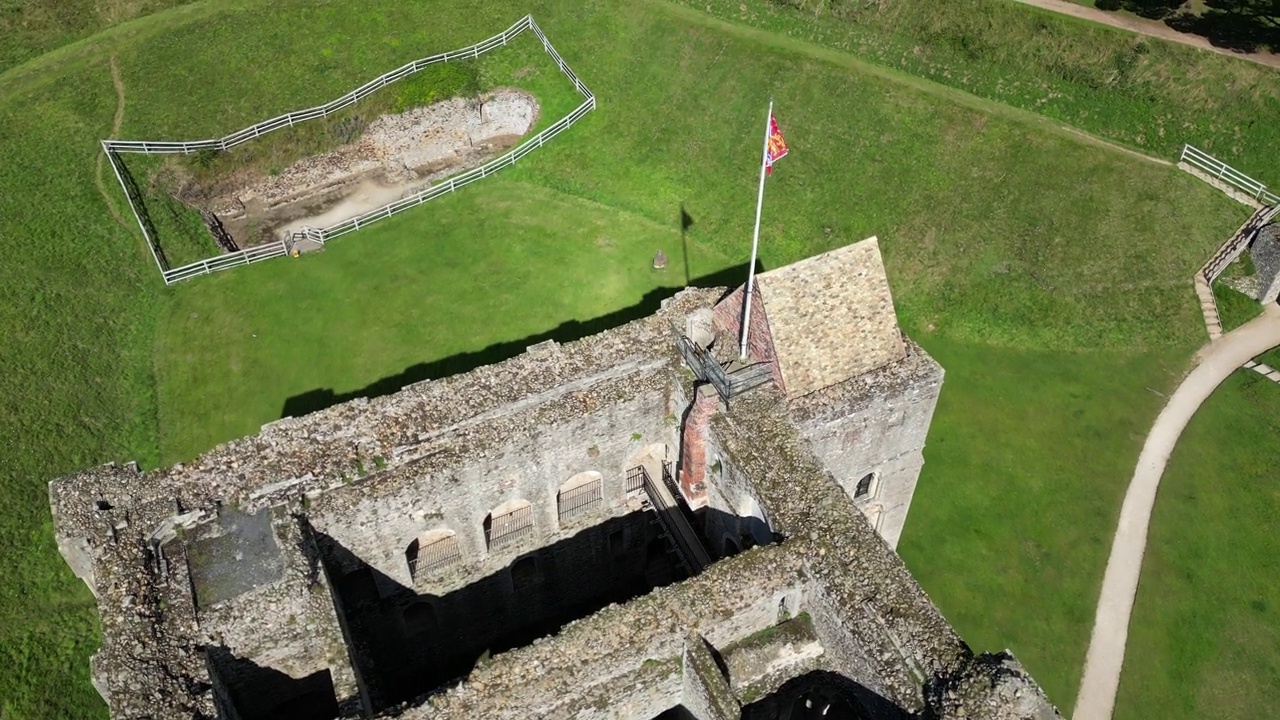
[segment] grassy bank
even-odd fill
[[[976,649],[1012,649],[1067,717],[1080,679],[1101,580],[1122,498],[1150,424],[1183,372],[1190,352],[1175,347],[1148,353],[993,350],[990,346],[923,336],[923,344],[948,371],[926,450],[926,462],[898,551],[961,635]]]
[[[7,718],[83,718],[103,715],[101,702],[88,682],[87,657],[97,645],[95,603],[86,588],[61,565],[52,540],[46,482],[58,475],[111,460],[135,457],[148,464],[158,460],[151,350],[156,313],[162,302],[153,265],[129,225],[115,222],[95,184],[96,139],[108,131],[116,104],[105,58],[91,72],[65,77],[38,93],[0,93],[0,144],[8,161],[0,165],[0,239],[5,258],[0,271],[0,438],[5,448],[0,466],[0,564],[7,572],[0,586],[0,714]]]
[[[1274,581],[1280,567],[1280,490],[1275,483],[1276,438],[1280,436],[1280,386],[1243,370],[1232,375],[1199,410],[1176,447],[1162,482],[1152,519],[1150,537],[1132,620],[1115,716],[1117,720],[1219,718],[1225,720],[1256,718],[1280,691],[1280,597]]]
[[[1176,158],[1184,142],[1195,145],[1263,181],[1280,185],[1280,176],[1267,159],[1280,153],[1280,125],[1260,120],[1280,114],[1280,72],[1259,65],[1002,0],[967,0],[867,3],[850,0],[817,3],[722,0],[678,0],[683,4],[724,18],[826,46],[1015,107],[1022,108],[1165,158]]]
[[[183,4],[185,0],[33,0],[0,7],[0,73],[47,52],[110,27],[172,7]]]

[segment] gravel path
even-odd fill
[[[1280,344],[1280,305],[1270,304],[1261,317],[1210,342],[1198,355],[1198,364],[1173,394],[1160,414],[1147,438],[1125,497],[1104,578],[1083,677],[1072,720],[1110,720],[1123,665],[1128,626],[1138,584],[1150,517],[1162,473],[1179,436],[1201,404],[1226,377],[1249,360]]]
[[[1080,5],[1066,0],[1015,0],[1018,2],[1067,15],[1097,22],[1141,34],[1159,38],[1247,60],[1268,66],[1280,68],[1280,54],[1268,53],[1244,53],[1214,46],[1205,38],[1197,35],[1179,32],[1156,20],[1151,20]]]

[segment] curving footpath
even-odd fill
[[[1198,364],[1169,399],[1148,436],[1123,503],[1110,557],[1106,568],[1082,681],[1076,701],[1073,720],[1111,720],[1123,663],[1128,626],[1138,584],[1150,517],[1162,473],[1179,436],[1203,401],[1235,370],[1253,358],[1280,344],[1280,306],[1272,304],[1266,307],[1263,315],[1211,342],[1198,353]]]

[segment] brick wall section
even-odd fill
[[[694,401],[685,419],[681,443],[681,461],[679,481],[681,492],[691,507],[702,507],[705,503],[707,494],[706,487],[707,455],[706,439],[711,420],[718,410],[719,400],[717,392],[709,385],[704,385],[697,388]]]
[[[738,358],[745,285],[736,289],[715,305],[713,312],[713,329],[717,336],[717,357],[723,361],[731,357]],[[748,341],[748,358],[753,362],[768,363],[775,384],[786,392],[760,288],[757,286],[752,296],[752,311]]]

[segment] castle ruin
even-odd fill
[[[759,275],[753,300],[748,358],[737,360],[743,290],[685,289],[647,317],[572,343],[543,343],[508,361],[269,424],[258,435],[222,445],[191,463],[153,472],[109,465],[57,480],[49,485],[57,542],[69,565],[97,596],[104,643],[91,662],[93,680],[116,718],[328,719],[340,717],[768,720],[930,718],[1051,719],[1059,716],[1011,655],[975,655],[941,616],[894,552],[923,462],[922,451],[943,378],[942,368],[899,330],[877,242],[874,238]]]

